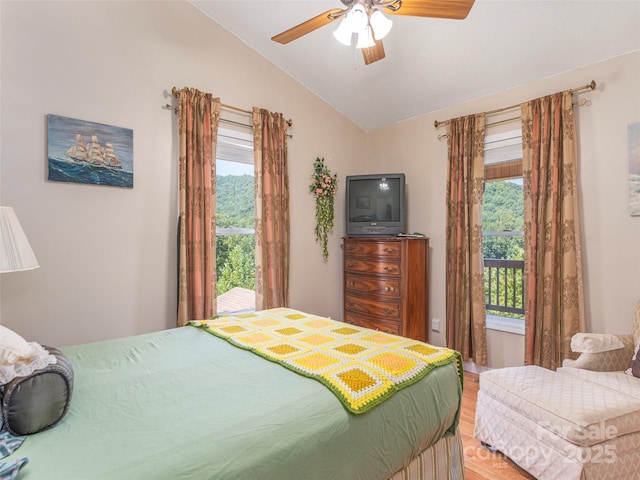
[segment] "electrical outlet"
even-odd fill
[[[432,331],[436,332],[440,332],[440,319],[438,319],[434,318],[433,320],[432,318]]]

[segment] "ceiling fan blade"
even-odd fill
[[[277,35],[271,38],[272,40],[282,44],[286,44],[307,34],[317,29],[334,21],[336,19],[329,16],[343,11],[340,9],[332,9],[308,20]]]
[[[385,14],[396,15],[443,18],[454,19],[462,19],[466,18],[475,0],[402,0],[401,5],[396,12],[388,8],[383,9]]]
[[[368,65],[384,58],[385,56],[384,48],[381,40],[375,40],[375,45],[372,47],[362,49],[365,65]]]

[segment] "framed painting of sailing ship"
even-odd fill
[[[125,128],[48,114],[48,179],[52,181],[114,186],[128,188],[133,188],[133,130]]]

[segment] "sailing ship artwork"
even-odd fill
[[[48,127],[48,179],[52,181],[67,182],[133,188],[133,130],[125,128],[49,114],[47,119]]]

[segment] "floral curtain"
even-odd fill
[[[189,320],[208,318],[216,314],[215,225],[215,156],[220,108],[220,101],[211,95],[192,88],[183,88],[179,93],[179,146],[180,182],[179,205],[180,211],[179,252],[179,272],[178,327],[186,324]]]
[[[271,113],[267,110],[253,107],[255,181],[256,185],[255,200],[256,264],[256,310],[289,306],[289,265],[290,245],[289,196],[286,121],[281,113]]]
[[[487,365],[485,313],[484,272],[482,249],[482,200],[484,181],[484,156],[485,122],[484,114],[451,119],[446,123],[448,143],[448,176],[446,189],[447,201],[446,246],[446,324],[447,346],[460,352],[464,360],[471,359],[478,365]]]
[[[563,359],[571,355],[570,343],[572,335],[584,329],[584,306],[577,182],[577,143],[571,93],[566,91],[521,104],[523,141],[524,213],[526,318],[525,337],[525,363],[555,369],[560,366]]]

